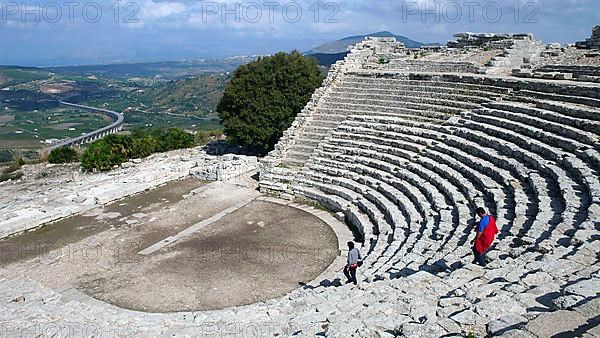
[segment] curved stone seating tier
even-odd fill
[[[578,152],[579,156],[589,161],[590,167],[570,164],[570,162],[579,162],[567,153],[558,148],[550,146],[536,138],[526,136],[512,130],[499,127],[491,123],[490,118],[486,118],[481,122],[473,122],[469,120],[463,120],[463,125],[467,127],[472,131],[475,130],[482,131],[497,138],[510,141],[509,143],[515,144],[522,148],[513,148],[513,152],[519,151],[521,155],[539,170],[545,171],[549,174],[554,176],[557,180],[564,179],[571,179],[566,174],[560,175],[548,168],[557,167],[551,163],[547,163],[543,158],[556,163],[574,171],[572,180],[577,181],[583,181],[583,177],[590,175],[597,177],[597,173],[594,169],[598,164],[597,152]],[[587,186],[586,192],[598,188],[594,186]],[[568,148],[571,144],[565,141],[561,146]],[[503,127],[511,127],[514,125],[504,122]],[[560,188],[569,190],[569,183]],[[550,140],[551,136],[546,139],[542,138],[544,140]],[[586,194],[591,197],[593,193]],[[567,199],[573,197],[569,195]],[[488,143],[492,140],[488,139]]]
[[[528,174],[527,178],[538,200],[537,204],[538,216],[529,227],[526,242],[540,244],[544,239],[549,239],[547,235],[549,227],[565,230],[573,229],[579,224],[586,220],[586,211],[590,201],[585,196],[586,187],[577,183],[571,179],[567,172],[558,166],[545,162],[542,158],[521,148],[516,144],[496,139],[491,141],[486,134],[468,129],[458,129],[457,134],[482,144],[487,143],[500,152],[517,155],[532,168],[544,173],[544,179],[533,171]],[[555,235],[560,236],[565,232],[557,231]],[[470,124],[469,128],[474,127]]]
[[[568,103],[551,101],[545,100],[537,100],[536,103],[539,108],[548,110],[552,111],[573,117],[578,118],[583,118],[591,122],[595,127],[600,120],[600,110],[598,107],[581,104],[574,103],[572,104]]]
[[[422,144],[430,144],[433,142],[443,139],[445,134],[438,132],[440,125],[430,124],[422,124],[414,125],[404,119],[399,119],[394,116],[385,115],[359,116],[353,115],[338,128],[342,129],[346,129],[355,127],[376,130],[379,132],[395,132],[397,137],[410,139]]]
[[[401,116],[404,115],[409,115],[404,119],[411,120],[420,121],[423,117],[438,120],[438,123],[442,123],[450,117],[460,111],[458,110],[454,110],[450,113],[441,111],[441,109],[434,109],[434,107],[418,104],[412,104],[408,106],[395,106],[391,107],[386,105],[355,103],[350,104],[346,102],[342,103],[338,103],[335,105],[335,109],[344,109],[350,114],[356,115],[355,113],[371,110],[369,115],[382,113]],[[426,109],[430,107],[430,111]]]
[[[388,123],[377,125],[369,124],[370,128],[360,127],[349,127],[346,125],[339,126],[338,130],[347,130],[352,133],[344,133],[348,139],[364,140],[363,134],[367,134],[372,133],[378,135],[377,137],[373,136],[368,136],[365,140],[369,140],[373,143],[388,145],[394,147],[391,151],[379,148],[380,150],[397,155],[408,157],[409,160],[414,154],[407,154],[400,149],[406,149],[420,152],[424,150],[423,145],[430,145],[436,142],[431,139],[385,131],[379,131],[378,127],[385,130],[393,129],[394,125]],[[483,202],[482,194],[477,192],[472,183],[464,177],[461,183],[465,185],[463,192],[469,192],[475,204],[479,204]],[[441,172],[447,171],[452,174],[449,179],[454,180],[460,176],[453,169],[446,167]],[[394,145],[395,141],[403,139],[408,140],[414,144],[406,146],[403,140],[399,145]],[[454,167],[464,171],[465,166],[454,163]],[[436,165],[430,162],[427,164],[431,169]],[[495,202],[490,210],[496,210]],[[436,136],[440,138],[444,135],[439,133]],[[488,185],[489,187],[491,179],[488,178]],[[477,177],[486,176],[479,174],[479,176],[473,175]],[[424,158],[419,161],[427,161]],[[427,157],[429,152],[425,152]],[[441,171],[437,167],[436,170]]]
[[[433,91],[445,89],[446,92],[471,93],[476,96],[483,97],[493,97],[495,98],[510,94],[513,91],[509,88],[496,86],[456,81],[447,81],[446,78],[427,75],[421,76],[418,74],[403,74],[399,75],[391,73],[355,72],[351,72],[339,80],[340,84],[351,83],[356,83],[356,82],[378,86],[387,86],[392,89],[400,87],[412,87],[416,88],[423,87]]]
[[[508,94],[513,94],[523,97],[541,98],[544,99],[587,105],[597,107],[600,102],[600,85],[587,83],[575,83],[568,81],[526,80],[500,76],[489,76],[470,74],[411,74],[408,75],[415,78],[439,81],[471,84],[487,86],[493,88],[504,88]]]
[[[349,221],[359,222],[354,226],[360,227],[366,237],[362,247],[368,248],[365,258],[365,265],[368,267],[378,260],[388,245],[388,240],[393,237],[393,232],[389,224],[402,224],[404,219],[399,210],[395,208],[394,204],[378,192],[356,181],[342,177],[336,176],[331,176],[322,172],[310,171],[302,174],[304,184],[314,188],[317,188],[327,193],[339,196],[349,201],[357,207],[353,213],[353,208],[348,208],[343,211]],[[369,218],[362,217],[355,211],[360,208]],[[371,231],[371,224],[376,231]],[[319,168],[314,166],[315,170]]]
[[[540,140],[544,143],[555,147],[576,155],[593,166],[598,167],[600,163],[600,155],[597,150],[592,148],[600,147],[594,140],[597,138],[586,133],[575,133],[567,127],[559,128],[560,127],[543,121],[532,121],[528,120],[522,123],[520,117],[513,114],[501,111],[495,111],[487,109],[478,109],[471,112],[465,113],[462,115],[470,120],[497,127],[514,131],[521,135]],[[558,134],[570,134],[569,131],[576,135],[563,136]],[[554,131],[552,127],[556,127],[556,129],[562,129],[562,132]]]
[[[350,114],[355,115],[372,115],[373,113],[396,114],[410,120],[422,121],[428,119],[436,119],[441,123],[445,121],[450,117],[466,110],[476,109],[483,103],[498,99],[510,92],[509,89],[477,84],[463,84],[452,82],[425,80],[423,85],[413,86],[421,80],[411,80],[407,77],[400,79],[392,79],[387,88],[379,88],[370,84],[372,76],[355,76],[351,77],[358,82],[365,80],[364,86],[354,90],[345,84],[346,77],[338,77],[331,81],[329,89],[319,89],[319,94],[307,106],[299,116],[303,122],[303,127],[293,127],[295,135],[293,142],[286,141],[287,145],[287,150],[281,158],[284,165],[293,168],[299,168],[307,161],[311,153],[326,136]],[[286,146],[276,146],[276,152]],[[284,133],[284,138],[289,138],[288,133]]]
[[[426,148],[421,144],[431,144],[431,142],[412,139],[417,144],[398,140],[406,136],[390,132],[376,132],[377,136],[368,135],[372,129],[364,128],[351,128],[352,133],[344,133],[334,132],[334,138],[344,137],[348,140],[346,145],[335,139],[331,139],[327,141],[338,146],[366,148],[370,148],[369,144],[384,145],[381,147],[376,147],[377,150],[409,159],[415,156],[414,152],[422,152]],[[441,174],[449,174],[448,179],[458,185],[462,186],[464,193],[468,194],[476,206],[485,203],[481,192],[476,189],[471,181],[460,174],[451,167],[445,165],[441,168],[435,163],[428,159],[419,157],[416,161],[426,167],[436,171]],[[461,168],[458,170],[463,170],[464,166],[459,164],[453,163],[455,168]],[[471,174],[475,181],[479,175]],[[437,160],[442,156],[446,156],[438,153],[438,157],[434,158]],[[491,209],[495,211],[496,207],[494,202]],[[403,150],[409,151],[414,153],[409,153]],[[344,125],[339,128],[344,129]],[[355,141],[361,141],[357,144]],[[492,185],[488,182],[488,186]]]
[[[454,106],[448,106],[444,105],[444,101],[438,100],[429,100],[417,98],[417,100],[398,101],[390,99],[386,100],[368,99],[353,98],[352,96],[332,96],[323,99],[323,104],[332,104],[336,107],[345,108],[354,106],[365,107],[390,107],[387,109],[400,108],[408,108],[417,111],[432,111],[440,113],[445,113],[449,115],[455,115],[465,110],[462,108]]]
[[[592,133],[590,134],[600,135],[600,121],[595,121],[580,117],[586,115],[579,110],[568,115],[564,113],[553,110],[551,105],[540,102],[536,104],[531,104],[515,102],[495,102],[483,104],[489,108],[521,114],[523,119],[527,119],[527,116],[543,121],[547,124],[551,123],[557,126],[554,130],[559,133],[564,133],[564,129],[569,129],[568,132],[572,135],[581,131],[587,132],[580,134]],[[572,110],[574,105],[570,105],[564,110]],[[586,139],[593,138],[592,136],[585,136]],[[598,140],[596,137],[595,144]],[[549,109],[544,108],[545,105]]]
[[[390,262],[394,256],[398,256],[400,249],[404,248],[404,253],[410,251],[407,247],[413,245],[416,240],[424,235],[424,231],[418,232],[410,231],[424,221],[422,214],[427,210],[428,213],[433,212],[425,206],[419,203],[425,203],[424,196],[415,188],[399,182],[402,182],[396,179],[381,180],[382,175],[391,176],[381,171],[350,161],[354,156],[342,155],[334,155],[330,152],[323,152],[323,158],[318,158],[314,160],[319,162],[338,167],[343,166],[354,172],[353,177],[357,180],[369,187],[382,193],[379,198],[386,198],[394,203],[394,206],[388,204],[388,208],[394,208],[395,205],[403,214],[410,226],[403,222],[396,224],[393,235],[388,234],[390,244],[382,255],[381,259],[369,268],[369,274],[374,275],[382,273],[388,268],[392,266]],[[420,227],[429,228],[429,232],[433,230],[436,218],[428,214],[430,221]],[[349,159],[344,162],[327,160],[328,155],[339,160],[344,157]],[[421,201],[415,205],[414,200]]]
[[[466,91],[462,93],[450,93],[448,88],[433,86],[434,87],[414,86],[405,88],[401,88],[394,86],[389,86],[383,87],[372,84],[366,84],[362,85],[356,84],[348,84],[344,83],[336,86],[332,92],[342,94],[366,95],[370,96],[377,95],[385,95],[397,97],[399,96],[404,97],[406,96],[431,97],[434,93],[436,98],[453,101],[471,103],[477,104],[492,101],[492,99],[482,96],[477,96],[470,92]]]
[[[447,99],[437,95],[433,97],[429,94],[425,95],[412,95],[413,93],[410,95],[395,95],[383,92],[378,94],[338,92],[333,92],[327,96],[327,100],[335,100],[347,102],[348,99],[357,101],[349,101],[352,102],[377,102],[394,105],[398,104],[399,102],[414,103],[432,106],[452,107],[457,109],[447,111],[451,113],[456,112],[456,111],[474,109],[480,106],[476,103],[473,103],[465,101],[460,101],[455,98]]]
[[[464,176],[473,181],[488,197],[484,202],[493,215],[498,216],[498,225],[501,232],[500,239],[505,234],[515,235],[519,232],[517,223],[526,214],[529,197],[525,192],[519,180],[506,170],[495,166],[484,158],[473,156],[458,148],[449,146],[444,143],[438,143],[432,149],[428,149],[426,155],[441,163],[445,163],[457,170],[462,172]]]
[[[600,99],[591,97],[578,96],[558,94],[554,93],[542,92],[524,89],[519,91],[518,95],[514,98],[526,102],[534,103],[542,101],[558,107],[565,107],[564,111],[565,113],[569,111],[568,107],[572,105],[566,103],[600,108]],[[600,118],[595,114],[589,114],[584,111],[582,115],[573,115],[576,117],[590,119],[598,121]]]
[[[436,148],[464,160],[467,166],[471,163],[477,163],[484,166],[487,172],[491,166],[496,166],[492,170],[500,175],[504,181],[513,192],[515,207],[515,217],[511,226],[505,232],[514,235],[524,236],[537,216],[539,202],[535,196],[535,191],[543,190],[546,185],[542,186],[533,187],[532,184],[542,184],[538,181],[533,182],[529,180],[529,174],[532,172],[520,162],[512,158],[504,156],[495,149],[482,146],[478,146],[477,142],[470,141],[470,137],[462,138],[455,134],[446,138],[445,143],[450,147],[442,147],[442,144],[438,144]],[[454,149],[459,149],[465,153],[469,153],[472,158],[470,160]],[[485,165],[486,161],[490,166]]]
[[[397,163],[415,155],[407,154],[403,154],[403,151],[393,147],[385,146],[380,146],[359,141],[345,140],[341,142],[337,139],[332,138],[326,143],[334,145],[330,150],[328,144],[325,149],[328,153],[336,150],[355,157],[361,156],[378,159],[382,159],[386,162],[393,163]],[[466,204],[464,195],[459,190],[475,190],[469,183],[469,188],[456,188],[442,177],[435,172],[424,167],[420,167],[416,166],[409,169],[411,171],[416,173],[422,177],[440,183],[436,186],[443,190],[455,204]],[[457,213],[464,218],[464,224],[466,224],[466,219],[469,213],[469,209],[465,206],[457,206]],[[409,167],[411,166],[410,162],[407,162]],[[473,196],[478,193],[473,192]]]
[[[381,116],[395,117],[402,120],[405,123],[422,124],[426,125],[431,124],[438,124],[446,120],[447,115],[445,114],[426,116],[423,114],[415,114],[415,111],[407,109],[401,113],[397,111],[392,113],[379,111],[379,110],[348,109],[334,108],[322,108],[315,115],[315,117],[319,117],[321,113],[325,116],[343,116],[343,120],[350,119],[354,117],[368,117],[372,115]]]
[[[576,78],[580,75],[600,76],[600,67],[594,66],[570,65],[545,65],[534,70],[540,72],[551,72],[568,73],[572,73]]]

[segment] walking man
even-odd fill
[[[353,283],[357,286],[356,271],[359,265],[361,265],[362,258],[359,250],[355,247],[354,242],[350,241],[347,243],[349,251],[348,250],[347,264],[344,269],[344,274],[347,279],[347,283]]]
[[[471,242],[473,246],[474,259],[473,263],[478,264],[481,266],[486,266],[485,254],[493,242],[498,231],[494,217],[487,214],[484,208],[479,207],[475,210],[478,217],[479,215],[480,221],[475,224],[476,236]]]

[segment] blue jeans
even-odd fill
[[[482,252],[483,253],[478,253],[474,245],[472,249],[472,250],[474,254],[474,261],[481,266],[486,266],[486,261],[485,257],[486,251]]]

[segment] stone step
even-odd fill
[[[501,87],[471,83],[455,81],[448,81],[455,79],[444,76],[443,80],[431,80],[426,78],[418,79],[412,79],[387,77],[373,76],[374,74],[368,73],[369,76],[365,76],[359,72],[354,73],[350,72],[343,78],[343,81],[358,81],[367,83],[384,84],[393,84],[398,83],[408,85],[440,87],[441,88],[453,88],[473,90],[478,90],[486,92],[490,92],[500,94],[510,94],[510,89]]]
[[[344,79],[334,88],[359,88],[365,90],[374,90],[395,91],[413,90],[425,92],[454,94],[477,97],[480,98],[495,99],[500,97],[504,94],[506,94],[506,89],[500,89],[501,93],[494,91],[488,90],[488,88],[466,87],[462,87],[458,84],[449,82],[419,81],[398,81],[390,83],[388,82],[374,81],[366,81],[362,79],[358,80],[352,79]]]
[[[396,113],[400,115],[405,114],[439,119],[444,120],[450,117],[458,114],[464,110],[454,108],[450,109],[437,106],[428,106],[420,104],[407,103],[407,104],[391,106],[387,105],[383,105],[376,103],[367,103],[345,102],[338,102],[325,105],[329,108],[346,110],[350,112],[355,111],[362,111],[369,110],[374,113],[378,113],[382,112],[391,114]]]
[[[341,117],[343,113],[343,120],[353,117],[364,116],[382,116],[393,117],[407,121],[417,122],[427,124],[438,124],[445,120],[450,116],[447,114],[438,114],[440,115],[428,114],[432,117],[421,115],[421,112],[409,109],[398,109],[393,113],[388,113],[374,110],[354,109],[324,108],[321,110],[323,114],[332,114],[329,116]]]
[[[466,121],[462,124],[473,132],[477,130],[479,134],[478,137],[482,144],[494,143],[507,151],[511,151],[513,155],[518,154],[526,161],[539,170],[544,171],[548,174],[558,178],[561,178],[556,173],[547,168],[553,165],[543,158],[554,161],[558,164],[564,165],[564,158],[569,156],[561,150],[534,139],[515,132],[491,125],[477,122]],[[581,166],[577,166],[573,174],[576,177],[582,179],[589,171],[585,170],[581,170]],[[494,142],[490,142],[489,135],[497,137]],[[487,133],[487,139],[483,138],[482,133]],[[503,142],[497,142],[500,138]],[[466,130],[461,129],[462,133]]]
[[[505,153],[517,154],[521,154],[523,160],[533,166],[537,166],[537,169],[543,172],[556,182],[555,184],[560,188],[560,195],[556,197],[566,204],[565,210],[576,210],[582,206],[581,202],[574,188],[578,185],[576,182],[572,181],[565,171],[559,167],[546,162],[538,155],[521,148],[518,145],[502,140],[495,139],[494,142],[489,142],[489,145]],[[538,202],[545,204],[537,207],[541,210],[548,210],[549,198],[554,195],[546,188],[542,188],[533,184],[539,181],[531,181],[531,173],[526,176],[532,186],[534,191],[538,197]],[[465,128],[460,130],[462,135],[469,136],[484,144],[489,136],[482,132],[477,132],[473,130],[472,124],[467,131]],[[539,200],[540,195],[543,197],[543,201]],[[511,139],[515,139],[511,135]]]
[[[569,115],[552,110],[545,109],[543,102],[538,102],[537,105],[527,104],[516,102],[496,102],[492,103],[486,103],[484,106],[494,109],[528,115],[548,122],[552,122],[558,125],[567,126],[574,129],[581,130],[597,135],[600,135],[600,122],[578,117],[573,117],[573,115],[578,115],[583,116],[584,113],[578,112],[573,112]],[[546,106],[549,108],[560,109],[556,107]]]
[[[332,96],[338,95],[345,96],[354,96],[363,97],[361,96],[377,97],[382,95],[385,96],[405,98],[408,97],[431,97],[433,96],[439,99],[479,104],[490,101],[490,99],[486,97],[454,93],[449,93],[436,87],[431,88],[423,87],[407,87],[407,89],[401,90],[397,88],[392,89],[384,88],[379,88],[371,86],[354,86],[338,85],[332,89]]]
[[[365,241],[370,240],[370,244],[369,258],[364,261],[370,264],[377,261],[388,245],[387,240],[388,236],[393,236],[393,225],[402,223],[402,218],[398,209],[388,200],[379,193],[353,180],[341,177],[330,176],[324,173],[318,172],[309,172],[304,174],[304,183],[349,200],[354,204],[361,207],[365,211],[367,215],[372,215],[373,219],[369,225],[374,227],[374,231],[368,231],[366,224],[357,217],[364,234],[365,234]],[[366,237],[371,233],[378,237]],[[349,215],[349,221],[356,221]],[[380,214],[380,210],[384,215],[383,219]]]
[[[520,90],[517,95],[512,98],[522,100],[526,102],[535,103],[542,101],[547,104],[558,106],[562,106],[566,103],[569,103],[587,106],[591,107],[600,108],[600,101],[599,94],[597,94],[598,89],[590,89],[585,96],[581,95],[573,96],[575,95],[568,95],[534,91],[528,90]],[[589,118],[598,121],[598,117],[594,115],[589,115],[584,118]],[[576,117],[582,117],[584,116],[573,116]]]
[[[582,136],[577,139],[556,135],[557,133],[545,131],[542,124],[535,126],[515,121],[514,115],[506,114],[506,117],[499,117],[489,110],[483,109],[462,115],[468,117],[474,121],[512,131],[521,135],[524,135],[533,139],[538,140],[542,143],[554,146],[554,147],[561,148],[570,153],[575,154],[582,159],[591,163],[596,166],[600,164],[600,155],[596,150],[591,148],[599,145],[590,139],[588,144],[581,143],[579,140],[588,141]]]
[[[387,194],[387,198],[393,200],[394,204],[398,205],[403,212],[408,218],[413,225],[408,229],[409,233],[412,232],[412,236],[417,235],[417,238],[419,233],[424,234],[425,231],[417,232],[410,229],[422,222],[420,214],[412,203],[412,199],[405,196],[403,192],[394,188],[390,181],[382,182],[381,177],[369,175],[366,179],[364,175],[360,175],[360,180],[372,188],[381,191],[382,194]],[[388,262],[395,256],[395,252],[401,247],[400,242],[395,245],[390,245],[382,255],[389,258],[382,262],[381,258],[373,267],[370,272],[372,274],[380,273],[383,268],[389,266]],[[340,157],[336,156],[337,161],[323,159],[319,162],[326,164],[323,168],[339,167],[342,166],[351,170],[350,168],[358,169],[358,166],[352,162],[343,162],[339,161]],[[397,236],[399,224],[395,223],[394,239],[392,242],[402,241],[405,236]],[[418,190],[413,187],[410,192],[414,199],[415,194],[419,195]],[[431,212],[431,209],[427,206],[419,206],[420,209]],[[421,195],[421,201],[426,201],[425,197]],[[429,233],[435,230],[430,228]],[[364,168],[359,173],[364,173]],[[396,183],[401,182],[396,180]],[[403,219],[396,219],[401,221]],[[433,224],[433,222],[428,224]]]
[[[332,94],[322,100],[323,104],[329,104],[333,102],[342,102],[349,103],[396,107],[417,107],[417,109],[429,109],[447,112],[458,112],[462,110],[467,110],[479,107],[479,104],[470,103],[426,97],[402,96],[380,95],[352,95]]]

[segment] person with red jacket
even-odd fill
[[[482,266],[486,266],[486,262],[485,255],[489,248],[492,244],[498,231],[494,217],[487,214],[484,208],[478,207],[476,210],[476,214],[480,217],[480,221],[475,224],[476,236],[471,242],[473,246],[474,259],[473,263],[478,264]]]

